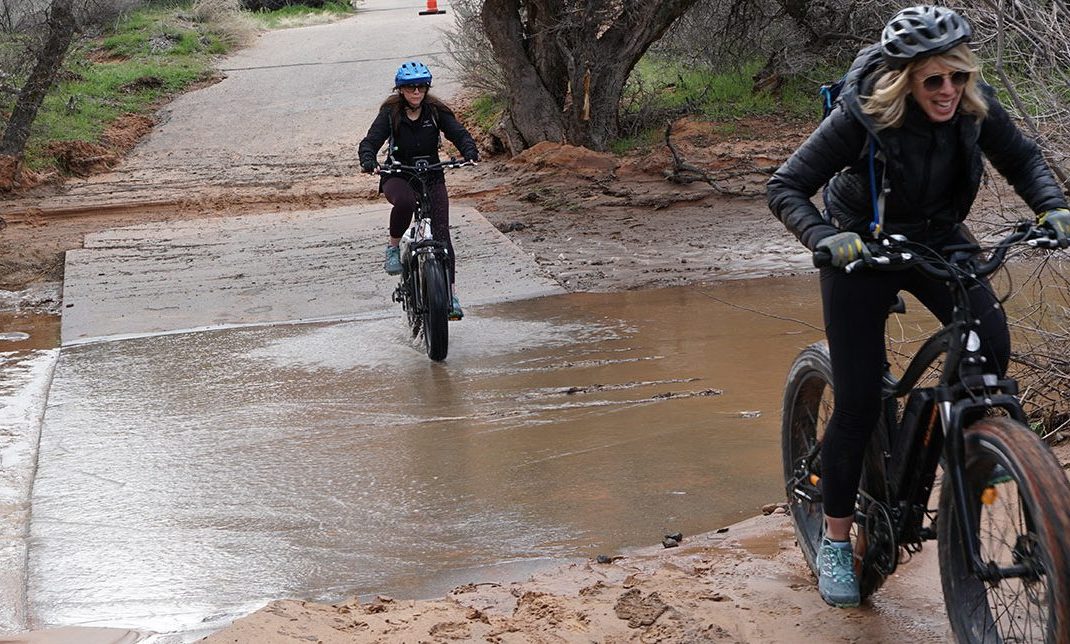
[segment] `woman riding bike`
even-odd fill
[[[357,149],[362,172],[371,173],[376,171],[378,151],[389,141],[388,156],[404,165],[413,165],[415,160],[422,158],[433,164],[439,162],[440,133],[453,143],[467,161],[478,161],[479,155],[475,140],[459,122],[450,108],[429,93],[433,75],[422,62],[409,61],[401,65],[395,74],[394,91],[382,104],[379,113]],[[405,177],[383,176],[379,188],[392,206],[389,227],[389,239],[385,254],[384,270],[392,276],[402,272],[399,249],[400,239],[411,222],[416,206],[417,192]],[[426,178],[431,197],[432,233],[435,240],[445,243],[449,254],[449,279],[451,291],[450,319],[462,319],[463,313],[455,288],[455,256],[449,232],[449,203],[443,171],[437,170],[428,173]]]
[[[899,11],[884,28],[880,42],[862,49],[848,72],[838,106],[776,172],[767,187],[770,210],[808,249],[829,252],[833,266],[819,271],[825,326],[833,372],[834,410],[824,434],[821,453],[825,532],[818,558],[820,594],[827,603],[841,607],[859,605],[859,588],[853,566],[850,534],[865,447],[878,418],[884,357],[884,326],[887,313],[900,291],[909,291],[945,324],[951,317],[951,299],[946,286],[913,270],[844,272],[841,268],[869,253],[864,241],[879,232],[901,235],[941,252],[972,237],[963,223],[978,192],[985,156],[1066,248],[1070,234],[1070,215],[1066,200],[1036,145],[1021,134],[988,85],[980,81],[979,61],[968,47],[972,29],[961,16],[946,7],[916,6]],[[1010,342],[1005,315],[988,282],[978,281],[969,292],[974,311],[984,311],[977,330],[990,362],[1003,374],[1009,362]],[[824,216],[809,200],[826,183]],[[880,154],[869,152],[871,143]]]

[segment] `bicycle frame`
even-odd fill
[[[1070,482],[1049,447],[1028,427],[1015,380],[999,376],[1000,364],[987,364],[980,337],[982,311],[971,312],[974,289],[1003,264],[1009,249],[1018,244],[1044,248],[1066,247],[1066,242],[1047,226],[1023,222],[985,255],[976,243],[937,251],[897,236],[884,236],[869,245],[869,252],[843,270],[913,270],[947,285],[949,307],[945,323],[925,341],[896,380],[886,359],[877,424],[861,457],[859,485],[852,519],[859,599],[863,601],[877,591],[904,560],[922,549],[924,541],[935,540],[948,617],[957,640],[974,644],[1007,638],[1016,642],[1041,636],[1048,642],[1066,642],[1070,636],[1070,544],[1064,539],[1070,524]],[[787,372],[782,411],[781,442],[784,482],[797,541],[811,571],[821,580],[826,526],[821,484],[826,464],[822,462],[822,432],[834,407],[835,383],[831,356],[826,343],[814,343],[802,349]],[[831,256],[814,252],[815,266],[831,265]],[[942,484],[935,506],[936,473],[943,469]],[[942,368],[929,380],[933,367]]]
[[[386,165],[381,168],[380,172],[406,178],[416,192],[416,207],[411,224],[401,238],[400,247],[402,266],[401,278],[393,296],[394,301],[402,303],[414,324],[424,312],[422,286],[418,278],[421,263],[429,256],[433,255],[445,264],[453,259],[449,257],[446,244],[433,238],[431,224],[431,200],[425,177],[429,171],[445,167],[454,167],[461,165],[451,160],[446,162],[431,164],[425,159],[417,159],[412,166],[405,166],[388,158]],[[412,298],[406,298],[406,291],[411,292]]]
[[[459,162],[452,158],[444,162],[431,163],[426,159],[417,159],[410,167],[390,159],[380,169],[380,173],[404,177],[416,193],[416,207],[411,224],[402,236],[399,249],[402,268],[400,279],[391,299],[402,304],[414,339],[422,333],[428,357],[436,361],[445,360],[448,350],[448,323],[451,292],[449,274],[453,260],[448,243],[434,239],[431,220],[432,203],[427,180],[428,173],[444,168],[455,168],[473,164],[469,161]]]
[[[416,201],[417,205],[412,222],[402,238],[402,262],[405,267],[415,266],[421,255],[434,254],[446,259],[446,244],[433,240],[431,224],[431,201],[425,177],[428,171],[446,166],[447,164],[431,164],[425,159],[417,159],[410,168],[396,163],[391,166],[399,171],[399,176],[409,177],[409,183],[416,191]]]
[[[924,496],[930,492],[941,452],[959,516],[969,519],[959,523],[961,542],[975,575],[986,582],[1027,573],[1026,566],[1018,565],[1002,569],[983,562],[976,534],[968,528],[977,518],[977,513],[968,501],[964,477],[965,465],[964,428],[992,409],[1002,409],[1013,419],[1026,424],[1026,416],[1017,397],[1017,381],[987,371],[969,302],[968,287],[962,280],[978,280],[977,274],[986,275],[1002,262],[1006,249],[1004,245],[988,263],[993,269],[983,273],[974,269],[972,260],[954,263],[956,274],[947,274],[954,306],[953,319],[925,342],[909,363],[899,381],[887,373],[883,392],[886,435],[879,436],[885,472],[886,498],[896,517],[892,522],[898,539],[919,528],[924,515],[913,511],[912,505],[926,500],[905,497],[904,491],[919,492],[910,486],[924,480]],[[901,425],[896,419],[894,399],[907,397],[916,392],[929,392],[935,410],[939,417],[942,440],[933,440],[933,418],[909,417],[905,413]],[[896,480],[889,480],[888,471],[899,464],[892,462],[894,454],[902,457],[903,451],[895,439],[917,441],[920,435],[923,443],[920,455],[923,471],[895,469]],[[941,356],[945,357],[938,384],[934,387],[915,389],[927,369]],[[918,530],[916,542],[934,536]],[[906,445],[907,451],[920,446]]]

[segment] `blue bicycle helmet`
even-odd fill
[[[890,69],[902,69],[913,60],[946,52],[958,45],[969,41],[972,34],[971,26],[958,14],[947,7],[922,5],[907,8],[900,11],[892,18],[883,30],[881,41],[882,52],[884,60]]]
[[[410,61],[402,64],[399,68],[395,76],[395,89],[403,86],[426,85],[430,85],[432,81],[432,75],[427,66],[420,62],[416,61]]]

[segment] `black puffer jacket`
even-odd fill
[[[947,123],[931,123],[913,99],[908,97],[908,113],[903,126],[877,131],[872,120],[861,111],[860,95],[868,95],[882,70],[879,44],[862,49],[849,70],[839,104],[793,155],[776,171],[767,185],[768,203],[775,216],[811,250],[823,238],[846,229],[867,236],[873,216],[867,153],[867,133],[875,137],[880,152],[875,166],[878,183],[884,170],[889,188],[885,206],[884,232],[903,234],[916,241],[937,242],[965,219],[977,194],[983,170],[982,152],[1035,213],[1066,206],[1066,200],[1035,144],[1019,132],[989,86],[981,85],[989,106],[989,114],[980,124],[970,115],[959,114]],[[828,182],[826,205],[831,221],[826,220],[809,199]]]
[[[440,132],[455,145],[465,159],[478,160],[479,156],[475,141],[450,110],[425,103],[419,118],[414,121],[400,114],[400,110],[392,105],[384,105],[358,147],[359,162],[363,168],[375,167],[378,152],[389,139],[394,129],[393,158],[405,165],[412,165],[414,158],[425,157],[431,163],[439,162]],[[443,181],[443,174],[440,170],[428,174],[428,183],[433,184]]]

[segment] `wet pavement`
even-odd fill
[[[451,352],[445,364],[432,364],[407,338],[399,313],[382,319],[176,334],[64,348],[59,360],[43,426],[33,500],[28,595],[34,626],[77,624],[188,632],[215,627],[276,597],[335,599],[368,592],[430,597],[465,582],[523,578],[545,563],[656,543],[667,533],[697,534],[754,514],[763,503],[779,500],[779,388],[796,350],[818,337],[813,317],[811,277],[625,293],[560,295],[470,308],[468,318],[451,326]],[[774,302],[777,318],[759,313]]]
[[[139,225],[86,235],[84,247],[66,252],[61,343],[65,345],[146,335],[254,324],[383,317],[394,314],[391,295],[398,281],[383,274],[382,265],[390,206],[385,201],[371,205]],[[561,286],[539,270],[531,258],[471,207],[458,203],[451,206],[451,226],[458,256],[464,258],[457,282],[464,303],[470,305],[565,292]]]

